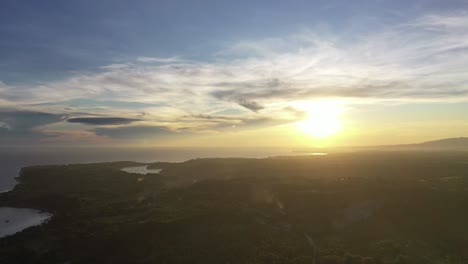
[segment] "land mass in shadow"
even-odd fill
[[[0,239],[0,263],[317,263],[321,264],[340,263],[468,263],[468,174],[468,153],[460,151],[421,152],[417,151],[361,151],[318,156],[275,157],[262,159],[230,158],[220,159],[196,159],[178,163],[153,163],[147,168],[162,169],[161,173],[142,175],[124,172],[120,168],[145,165],[137,162],[122,162],[53,166],[39,166],[23,168],[17,185],[12,191],[0,195],[0,205],[43,209],[55,215],[47,224],[27,229],[15,235]]]

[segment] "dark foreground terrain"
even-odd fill
[[[29,167],[22,170],[20,182],[13,191],[0,195],[0,205],[37,208],[53,213],[54,218],[42,226],[29,228],[13,236],[0,239],[0,263],[241,263],[314,263],[321,264],[386,263],[443,264],[468,263],[468,152],[359,152],[317,156],[283,157],[263,159],[198,159],[180,163],[154,163],[150,167],[163,169],[160,174],[139,175],[122,172],[120,168],[142,164],[125,162],[78,165]]]

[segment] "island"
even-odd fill
[[[54,215],[48,222],[0,239],[0,263],[233,263],[268,264],[272,263],[365,264],[439,263],[454,264],[468,263],[468,153],[461,151],[361,151],[351,152],[257,159],[243,158],[205,158],[176,163],[158,162],[149,164],[127,161],[106,163],[27,167],[22,169],[18,179],[20,183],[11,191],[0,195],[0,206],[38,209]],[[121,170],[125,168],[146,166],[154,172],[143,175]]]

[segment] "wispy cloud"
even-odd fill
[[[181,117],[226,111],[234,108],[242,120],[279,120],[295,102],[326,98],[340,98],[351,103],[355,100],[368,102],[395,101],[428,101],[439,102],[468,100],[468,18],[466,11],[453,13],[427,15],[406,23],[390,26],[380,31],[356,35],[351,38],[330,35],[319,35],[307,30],[281,38],[253,41],[240,41],[218,52],[208,61],[190,61],[175,57],[165,58],[139,57],[131,61],[105,66],[97,73],[81,73],[64,80],[23,87],[13,87],[0,83],[0,98],[2,105],[14,104],[38,111],[46,110],[51,102],[69,100],[92,100],[97,97],[106,102],[140,102],[139,111],[130,112],[126,108],[124,122],[116,121],[119,125],[128,124],[138,119],[137,115],[144,113],[144,121],[153,125],[176,130],[187,126],[192,130],[225,127],[226,121],[219,121],[218,125],[212,124],[213,120],[193,120],[189,122]],[[121,116],[119,104],[107,105],[99,110],[101,114],[108,116]],[[109,123],[88,119],[81,122],[95,125],[116,123],[107,117]],[[115,130],[96,130],[97,134]],[[74,105],[73,111],[79,110],[80,105]],[[54,112],[65,111],[54,107]],[[243,107],[252,111],[242,111]]]
[[[463,13],[440,15],[429,15],[408,23],[391,27],[384,31],[372,34],[356,36],[352,44],[346,40],[337,38],[325,39],[310,32],[306,31],[281,39],[236,44],[227,50],[236,49],[237,59],[218,57],[215,63],[182,61],[177,58],[138,58],[140,62],[164,62],[164,65],[122,64],[118,67],[111,67],[102,73],[77,75],[64,81],[48,83],[32,87],[24,87],[9,91],[11,100],[49,101],[66,95],[72,98],[90,98],[95,97],[155,102],[173,99],[178,103],[188,96],[201,102],[214,99],[239,100],[281,99],[285,96],[289,99],[311,99],[324,96],[365,97],[396,99],[422,99],[440,100],[467,95],[466,82],[468,81],[466,61],[468,54],[468,17]]]
[[[91,131],[95,132],[97,136],[104,136],[112,138],[121,139],[129,139],[131,140],[136,138],[139,139],[153,139],[157,138],[170,136],[175,134],[178,132],[174,132],[164,127],[156,126],[128,126],[126,127],[120,127],[108,128],[106,127],[96,128]]]
[[[98,135],[93,131],[83,130],[64,130],[66,131],[60,130],[58,131],[50,130],[43,131],[44,137],[40,139],[41,142],[52,143],[71,142],[75,144],[83,143],[87,144],[88,143],[94,143],[98,144],[107,143],[115,143],[111,137],[104,136]]]
[[[157,57],[139,57],[136,59],[138,62],[151,63],[173,63],[180,62],[184,61],[184,60],[178,57],[171,57],[167,58]]]

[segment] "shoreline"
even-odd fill
[[[38,209],[29,208],[7,207],[0,207],[0,239],[5,237],[12,236],[25,230],[31,227],[40,226],[49,222],[53,218],[53,214],[44,210]]]
[[[31,227],[40,226],[49,222],[55,215],[46,208],[15,204],[16,203],[7,202],[4,204],[0,205],[0,239],[17,234]],[[148,169],[149,163],[131,162],[133,166],[121,167],[120,170],[130,174],[141,174],[145,175],[148,173],[158,173],[163,169]],[[30,167],[42,166],[40,165],[34,165],[30,166],[26,166],[19,169],[18,175],[14,177],[15,185],[11,188],[0,192],[0,198],[5,195],[7,195],[13,191],[18,185],[22,184],[19,179],[22,175],[23,169]],[[141,171],[126,171],[130,168],[144,168],[145,172]],[[60,164],[55,166],[61,166]]]

